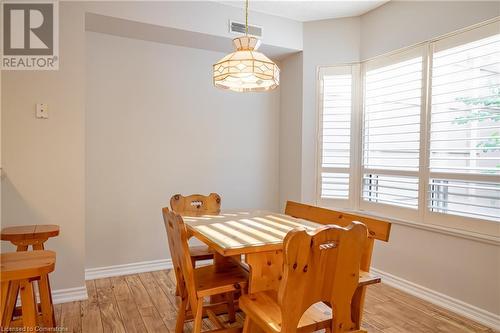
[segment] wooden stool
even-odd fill
[[[2,229],[0,235],[1,240],[9,241],[17,246],[17,252],[28,251],[28,246],[31,246],[33,250],[44,250],[44,243],[51,237],[59,236],[59,225],[27,225],[25,226],[15,226]],[[6,313],[10,313],[10,319],[14,316],[16,309],[15,305],[18,297],[20,285],[18,281],[12,281],[12,291],[9,295],[9,299],[7,303],[8,308],[6,309]]]
[[[0,238],[3,240],[9,241],[17,246],[17,251],[28,251],[28,246],[32,246],[33,250],[44,250],[44,243],[51,237],[59,236],[59,225],[27,225],[25,226],[20,226],[8,227],[1,230]]]
[[[34,332],[36,326],[51,328],[55,327],[55,319],[51,294],[49,283],[48,274],[55,269],[55,252],[51,251],[32,251],[28,252],[14,252],[1,254],[0,262],[1,272],[0,278],[1,290],[0,316],[2,329],[22,325],[27,332]],[[17,293],[17,288],[20,288],[22,311],[22,318],[12,322],[12,313],[6,310],[15,308]],[[32,283],[39,279],[39,290],[41,314],[39,316]],[[14,293],[16,297],[11,297]]]

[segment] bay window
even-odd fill
[[[318,202],[323,205],[360,210],[415,222],[439,225],[500,237],[500,21],[497,21],[444,38],[437,39],[403,51],[357,64],[321,68],[319,72],[319,133]]]

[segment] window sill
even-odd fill
[[[401,225],[418,229],[425,230],[442,234],[466,239],[484,243],[497,246],[500,246],[500,238],[498,237],[457,229],[449,228],[438,225],[430,224],[426,224],[385,216],[374,212],[359,210],[342,209],[342,211],[352,213],[369,217],[382,219],[394,224]]]

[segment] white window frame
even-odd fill
[[[429,178],[453,179],[479,181],[500,182],[500,176],[494,175],[477,175],[435,172],[430,172],[429,165],[430,137],[430,121],[432,102],[432,56],[437,44],[444,49],[474,41],[483,38],[500,31],[500,18],[496,18],[477,25],[398,51],[369,60],[357,63],[320,67],[318,71],[317,114],[318,123],[317,150],[316,201],[318,205],[360,212],[364,214],[400,220],[410,224],[433,225],[438,229],[456,230],[460,233],[466,232],[496,239],[500,238],[500,223],[494,221],[435,212],[431,212],[428,205]],[[363,110],[364,92],[364,73],[375,66],[381,67],[385,64],[393,63],[395,58],[402,62],[406,56],[420,54],[423,58],[423,62],[420,128],[420,150],[419,169],[416,173],[419,179],[418,202],[418,210],[378,203],[368,202],[361,199],[362,183],[362,175],[367,171],[384,175],[405,175],[404,171],[393,172],[387,170],[365,169],[362,161],[364,114]],[[351,125],[351,136],[349,200],[342,200],[321,198],[321,172],[327,171],[322,166],[322,123],[323,97],[321,73],[334,72],[349,66],[352,70],[353,95]],[[413,176],[415,172],[408,172]]]
[[[430,134],[430,130],[432,107],[432,75],[430,75],[428,81],[428,92],[429,93],[427,114],[428,119],[427,130],[428,134],[427,151],[425,156],[426,162],[425,166],[426,180],[426,195],[424,199],[424,210],[423,222],[430,221],[434,224],[450,228],[455,228],[478,232],[484,234],[496,236],[500,236],[500,223],[498,222],[471,217],[467,217],[436,212],[432,212],[427,206],[429,181],[432,178],[477,181],[496,182],[500,183],[500,176],[496,175],[455,173],[439,172],[431,172],[429,166]],[[430,57],[428,62],[431,69],[432,67],[432,55],[436,52],[454,47],[485,38],[499,33],[500,29],[500,19],[493,22],[464,32],[441,39],[430,42],[428,46]]]
[[[353,167],[357,165],[357,148],[358,144],[356,138],[358,137],[359,109],[359,88],[360,64],[346,64],[344,65],[325,67],[320,67],[318,71],[318,127],[317,145],[319,158],[317,158],[317,197],[316,199],[319,204],[327,206],[333,206],[345,209],[354,209],[355,205],[353,198],[357,198],[357,187],[353,181],[356,177],[356,173]],[[341,75],[344,74],[352,74],[351,91],[351,96],[352,100],[351,107],[351,116],[350,133],[351,137],[350,160],[350,168],[330,168],[322,166],[323,146],[323,142],[322,138],[323,134],[323,76],[328,75]],[[322,172],[345,173],[349,174],[349,192],[348,199],[344,199],[322,198]]]
[[[425,112],[426,87],[425,83],[427,79],[426,61],[427,53],[425,47],[418,46],[413,48],[384,57],[363,62],[362,67],[361,76],[362,84],[360,88],[363,95],[361,99],[362,107],[360,108],[361,118],[360,126],[362,126],[361,135],[359,139],[361,146],[360,153],[360,178],[362,178],[365,173],[392,176],[411,176],[419,179],[418,202],[419,205],[417,209],[406,208],[382,203],[370,202],[366,201],[361,198],[359,200],[359,209],[361,210],[385,214],[393,217],[411,220],[419,220],[422,189],[420,179],[422,167],[420,163],[418,171],[400,171],[370,168],[365,168],[363,161],[364,142],[363,136],[365,121],[364,103],[365,85],[364,78],[368,71],[421,56],[423,60],[422,73],[421,107],[420,130],[419,155],[421,164],[421,158],[424,145],[422,141],[425,135],[423,135],[423,121],[422,116]],[[362,190],[362,179],[360,179],[360,192]]]

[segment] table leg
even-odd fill
[[[241,256],[223,256],[215,251],[214,256],[214,261],[215,269],[217,272],[221,272],[227,269],[228,266],[234,266],[234,264],[240,262],[241,260]]]
[[[249,293],[254,293],[266,290],[278,290],[282,276],[283,256],[282,251],[272,251],[270,252],[250,253],[245,256],[245,259],[250,268],[249,287]]]
[[[214,262],[215,270],[218,272],[222,272],[227,269],[228,266],[234,266],[235,262],[237,262],[241,261],[241,256],[230,256],[226,257],[216,252],[214,254]],[[215,295],[210,297],[210,303],[213,304],[229,301],[230,300],[226,300],[226,295]]]

